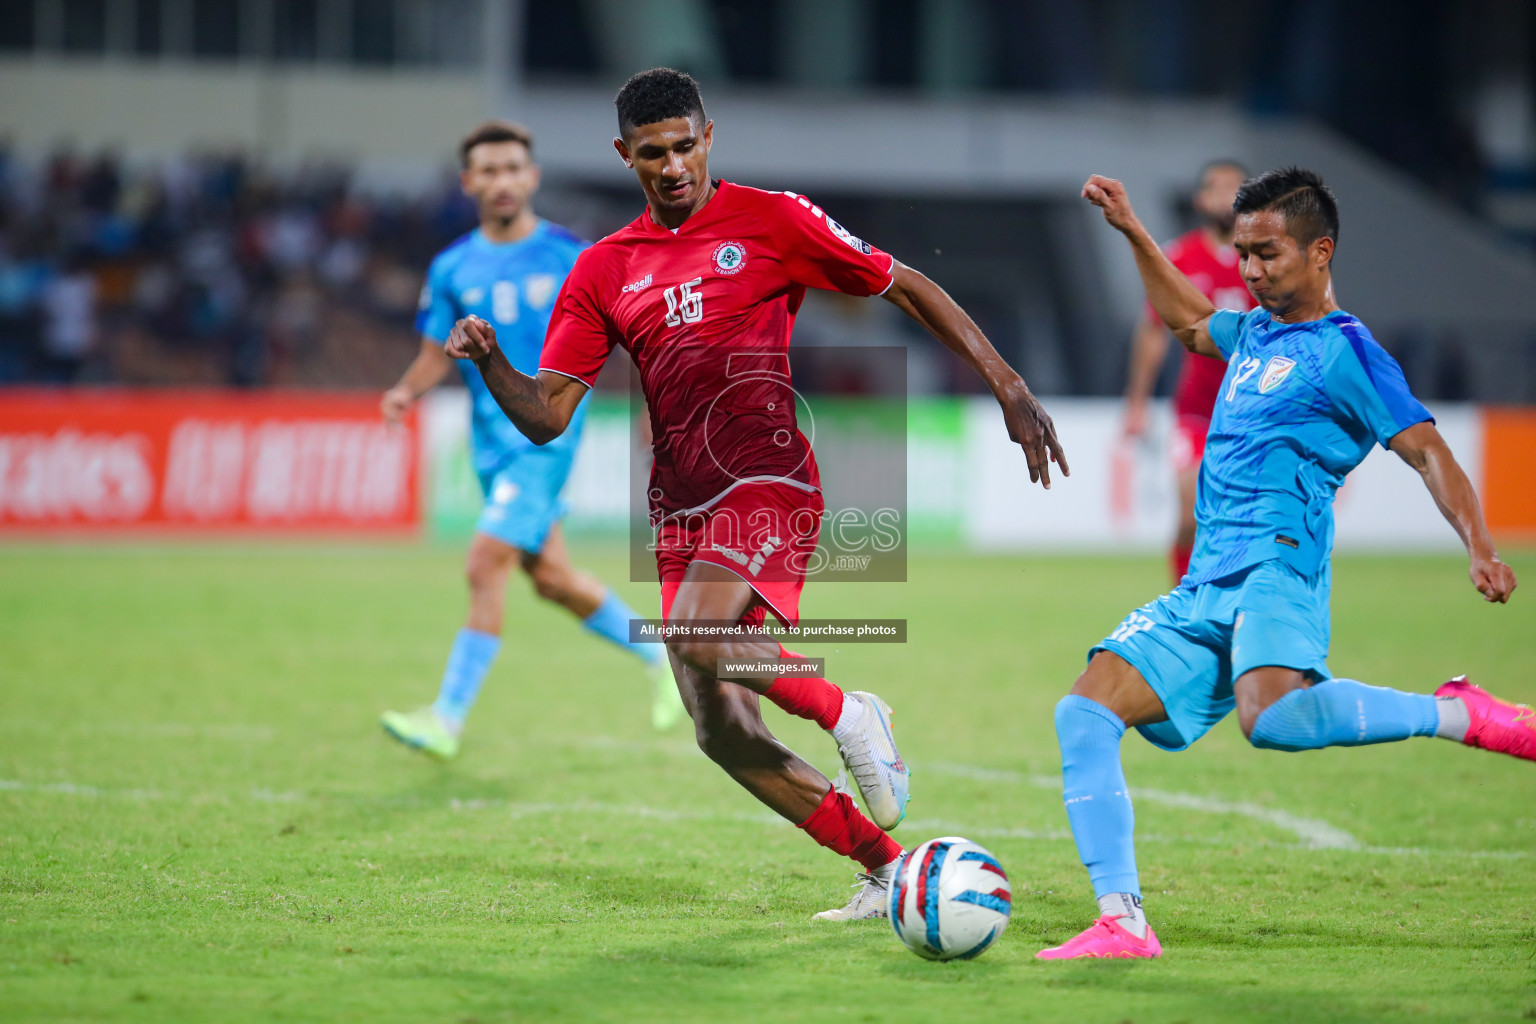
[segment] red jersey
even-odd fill
[[[638,369],[653,428],[653,465],[648,498],[653,518],[707,507],[740,482],[777,480],[811,491],[819,490],[819,476],[810,445],[797,428],[796,395],[790,385],[788,347],[793,323],[808,286],[862,297],[883,293],[891,284],[892,257],[851,234],[804,197],[718,182],[716,194],[674,232],[653,222],[648,207],[635,221],[582,252],[564,283],[551,317],[539,366],[592,385],[615,344],[627,349]]]
[[[1169,259],[1218,309],[1248,310],[1256,305],[1241,275],[1237,251],[1229,246],[1213,249],[1202,230],[1196,228],[1164,247]],[[1211,417],[1227,366],[1223,360],[1185,351],[1174,399],[1176,413],[1181,416]],[[1148,303],[1148,316],[1154,324],[1162,322]]]

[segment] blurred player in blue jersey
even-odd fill
[[[1062,945],[1036,954],[1043,959],[1156,957],[1162,949],[1143,911],[1133,845],[1133,812],[1120,760],[1120,738],[1130,726],[1167,751],[1185,749],[1236,707],[1243,732],[1255,747],[1288,751],[1360,745],[1432,735],[1536,761],[1536,718],[1531,709],[1502,702],[1460,677],[1428,696],[1334,677],[1327,667],[1333,497],[1347,474],[1379,443],[1416,469],[1469,553],[1471,581],[1487,601],[1504,603],[1516,586],[1515,574],[1496,554],[1472,486],[1394,362],[1359,320],[1338,309],[1331,284],[1331,261],[1338,238],[1337,203],[1317,175],[1293,167],[1246,180],[1236,196],[1234,240],[1245,282],[1260,307],[1245,313],[1218,309],[1174,267],[1139,222],[1120,182],[1093,175],[1082,192],[1130,242],[1150,303],[1188,350],[1227,361],[1198,481],[1196,545],[1189,571],[1176,590],[1132,613],[1090,653],[1088,667],[1056,709],[1066,809],[1078,849],[1093,883],[1102,914],[1092,927]]]
[[[661,644],[630,644],[628,623],[638,615],[597,579],[572,567],[558,524],[566,509],[561,498],[579,441],[586,403],[576,413],[570,430],[544,447],[532,444],[504,417],[472,361],[458,360],[458,369],[470,393],[473,461],[486,500],[465,563],[471,598],[467,621],[454,640],[436,702],[412,712],[385,712],[382,727],[401,742],[447,760],[457,754],[462,727],[499,649],[506,583],[514,564],[522,567],[540,596],[566,608],[590,630],[642,659],[653,682],[652,724],[663,730],[686,717]],[[481,225],[439,253],[429,270],[417,322],[423,341],[416,359],[382,401],[384,419],[393,422],[455,367],[443,347],[456,320],[473,314],[495,324],[505,353],[524,373],[536,373],[552,306],[567,273],[588,243],[535,215],[529,203],[541,180],[529,132],[519,125],[497,121],[480,125],[460,143],[462,189],[477,203]]]

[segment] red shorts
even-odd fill
[[[1203,455],[1210,421],[1208,417],[1184,414],[1179,414],[1172,438],[1171,454],[1177,472],[1181,473],[1198,468]]]
[[[779,481],[737,484],[703,510],[675,514],[664,519],[657,532],[656,550],[663,620],[669,619],[671,606],[690,563],[700,561],[726,568],[747,582],[761,600],[742,617],[742,623],[759,626],[765,619],[765,607],[787,626],[798,624],[800,596],[808,566],[816,550],[824,505],[821,493]]]

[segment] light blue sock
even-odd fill
[[[642,618],[613,592],[609,590],[600,606],[582,622],[586,628],[634,654],[651,665],[659,664],[666,656],[665,645],[658,643],[630,643],[630,620]]]
[[[456,728],[461,727],[477,698],[486,674],[497,656],[501,642],[498,636],[462,627],[457,634],[449,656],[438,696],[433,706],[441,717]]]
[[[1081,860],[1088,869],[1097,896],[1124,892],[1141,897],[1133,844],[1134,814],[1121,764],[1119,746],[1126,727],[1115,714],[1091,699],[1069,694],[1056,706],[1055,723],[1062,756],[1063,795],[1068,817]]]
[[[1436,698],[1430,695],[1408,693],[1346,679],[1332,679],[1305,689],[1292,691],[1265,709],[1256,720],[1249,740],[1256,747],[1289,751],[1311,750],[1331,746],[1352,746],[1397,741],[1416,736],[1435,736],[1439,718]]]

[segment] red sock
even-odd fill
[[[816,722],[821,728],[830,730],[837,722],[843,708],[843,690],[823,678],[780,677],[762,694],[787,713]],[[797,659],[803,656],[787,650],[780,645],[780,659]]]
[[[1176,585],[1187,574],[1192,554],[1192,545],[1176,544],[1172,549],[1170,558]]]
[[[799,827],[822,846],[857,861],[870,873],[901,856],[902,847],[859,811],[850,796],[830,788],[819,806]]]

